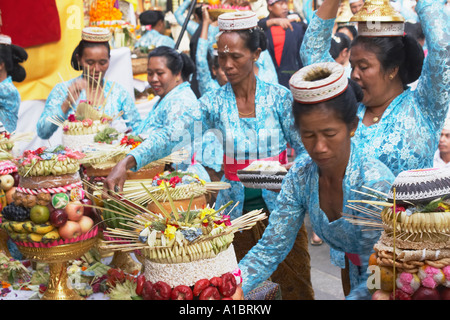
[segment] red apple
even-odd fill
[[[62,227],[58,228],[58,231],[62,239],[72,239],[77,237],[81,235],[81,227],[79,223],[77,222],[68,220]]]
[[[91,215],[93,208],[91,207],[93,204],[93,203],[90,199],[86,198],[84,198],[79,201],[84,205],[84,215],[91,217]]]
[[[10,174],[13,176],[14,180],[14,185],[15,187],[19,186],[20,178],[20,174],[19,176],[18,172],[14,172]]]
[[[413,295],[412,298],[414,300],[441,300],[440,295],[437,289],[434,289],[421,286],[422,287],[419,287]]]
[[[79,221],[83,215],[84,213],[84,208],[81,202],[77,200],[78,201],[70,201],[64,209],[68,215],[68,219],[72,221]]]
[[[442,300],[450,300],[450,288],[446,287],[443,287],[440,292],[441,301]]]
[[[94,225],[94,221],[89,217],[85,215],[84,214],[78,222],[81,228],[81,230],[82,234],[83,234],[89,231],[93,226]]]
[[[412,300],[412,299],[411,295],[408,294],[400,289],[396,289],[395,292],[395,300]],[[394,300],[394,293],[393,291],[390,295],[390,300]]]
[[[386,291],[381,290],[376,290],[372,296],[372,300],[390,300],[390,293]]]
[[[68,218],[68,214],[62,209],[55,209],[51,211],[50,216],[50,221],[53,226],[57,227],[61,227],[67,222]]]

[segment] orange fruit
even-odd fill
[[[393,282],[395,278],[393,270],[393,268],[389,267],[385,267],[381,266],[380,269],[380,282],[381,290],[389,292],[392,292],[394,286]]]
[[[377,265],[377,255],[374,251],[374,254],[373,252],[369,258],[369,265]]]

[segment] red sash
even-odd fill
[[[262,159],[252,159],[238,160],[229,157],[224,154],[223,158],[224,172],[225,176],[228,180],[235,181],[239,181],[239,178],[237,176],[237,171],[245,168],[253,162],[257,160],[268,161],[278,161],[282,164],[288,164],[287,150],[285,150],[278,155],[273,157]]]

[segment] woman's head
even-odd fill
[[[21,82],[25,79],[26,75],[26,70],[19,64],[27,60],[28,56],[27,52],[21,47],[16,45],[10,44],[0,44],[0,70],[3,70],[7,76],[11,76],[12,80],[17,82]]]
[[[109,30],[103,28],[87,27],[82,30],[82,39],[73,52],[71,60],[71,65],[76,71],[83,70],[84,77],[88,76],[95,81],[101,81],[104,77],[105,74],[108,69],[110,60],[110,50],[109,41],[112,35]]]
[[[348,62],[350,53],[350,49],[351,41],[349,37],[343,33],[337,32],[339,33],[334,34],[332,38],[330,52],[331,55],[335,61],[343,65],[344,65]]]
[[[350,62],[352,67],[352,79],[358,83],[362,88],[364,93],[364,98],[363,103],[369,107],[382,105],[386,97],[386,93],[392,92],[391,89],[396,87],[405,88],[411,83],[418,79],[421,73],[424,56],[423,50],[416,40],[410,36],[406,35],[402,37],[371,37],[359,36],[352,42],[350,58]]]
[[[161,33],[163,33],[165,29],[164,20],[165,17],[163,12],[159,10],[149,10],[142,12],[139,16],[139,20],[141,25],[144,26],[151,26],[152,29],[157,31]]]
[[[296,126],[299,131],[304,146],[311,158],[321,167],[337,166],[342,161],[347,161],[351,143],[350,140],[358,125],[357,109],[363,95],[360,87],[350,79],[345,78],[343,66],[333,67],[333,72],[315,72],[311,73],[302,79],[318,88],[311,90],[304,86],[305,82],[296,82],[295,78],[291,80],[291,90],[294,96],[293,109],[293,114]],[[328,92],[335,92],[331,96]],[[336,71],[337,76],[332,76]]]
[[[254,64],[258,59],[261,52],[267,48],[267,39],[263,30],[258,27],[256,15],[252,12],[243,11],[229,14],[225,13],[219,17],[218,24],[220,32],[217,37],[218,55],[218,61],[220,66],[226,75],[228,80],[231,84],[235,84],[239,83],[250,76],[254,74]]]
[[[147,70],[148,74],[148,81],[151,86],[157,95],[163,97],[175,87],[185,81],[188,81],[191,74],[195,71],[195,67],[190,57],[183,53],[180,53],[174,49],[166,46],[160,46],[151,51],[148,56],[148,66]]]

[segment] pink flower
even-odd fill
[[[68,117],[68,121],[71,122],[76,122],[77,121],[75,115],[74,114],[70,114]]]
[[[66,132],[69,130],[69,126],[68,125],[64,125],[66,126],[63,126],[63,131]]]

